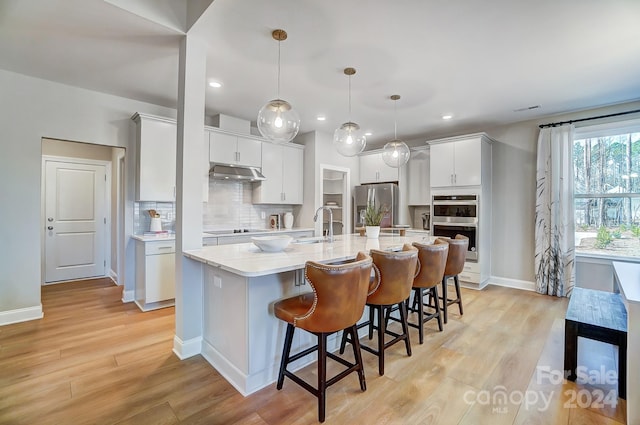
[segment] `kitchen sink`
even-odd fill
[[[325,241],[325,237],[303,237],[293,241],[292,243],[297,244],[311,244],[320,243]]]

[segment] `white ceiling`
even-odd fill
[[[397,103],[397,137],[407,140],[447,135],[555,114],[640,99],[640,0],[393,0],[215,0],[192,30],[208,42],[207,76],[223,83],[222,89],[206,88],[206,115],[222,113],[254,121],[260,106],[276,96],[278,43],[271,38],[271,30],[283,27],[290,37],[281,44],[281,95],[301,113],[301,132],[318,130],[330,132],[348,119],[348,78],[342,73],[345,67],[356,67],[357,73],[352,78],[352,120],[373,133],[371,145],[379,145],[392,138],[394,129],[394,104],[388,97],[394,93],[403,96]],[[0,0],[0,68],[7,70],[170,107],[176,107],[178,44],[190,15],[183,0]],[[208,0],[189,0],[189,7],[204,7]],[[440,119],[446,113],[455,116],[450,122]],[[326,115],[327,121],[317,122],[316,115]],[[513,112],[537,104],[538,109]]]

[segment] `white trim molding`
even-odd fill
[[[176,356],[181,360],[187,359],[196,355],[201,354],[203,341],[202,337],[197,337],[186,341],[182,341],[176,334],[174,337],[174,344],[173,351]]]
[[[499,286],[518,289],[523,290],[531,291],[535,292],[535,282],[531,281],[527,281],[515,279],[492,276],[489,280],[489,284]]]
[[[24,308],[5,311],[0,312],[0,326],[8,325],[10,324],[34,320],[41,319],[43,318],[42,304],[31,307]]]
[[[122,302],[125,303],[133,302],[135,298],[134,294],[134,290],[124,290],[123,288],[122,295]]]

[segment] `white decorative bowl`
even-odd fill
[[[263,251],[268,252],[277,252],[281,251],[289,245],[292,240],[292,237],[288,235],[272,235],[270,236],[260,236],[252,237],[251,239],[254,244]]]

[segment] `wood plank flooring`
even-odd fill
[[[174,308],[141,313],[135,305],[121,303],[121,290],[107,278],[42,287],[44,319],[0,327],[0,424],[250,424],[317,424],[317,399],[287,379],[281,392],[275,389],[275,384],[245,398],[235,391],[200,355],[180,362],[171,351],[174,332]],[[385,376],[377,376],[377,358],[363,351],[368,391],[360,392],[356,375],[347,377],[327,390],[327,424],[624,424],[626,419],[624,399],[598,409],[594,402],[599,391],[615,391],[615,386],[588,386],[553,378],[552,371],[562,371],[565,300],[517,290],[490,286],[482,291],[463,290],[464,317],[453,308],[444,332],[438,332],[436,322],[427,325],[424,345],[417,344],[417,329],[411,329],[413,356],[408,358],[401,343],[387,350]],[[593,370],[615,367],[615,351],[610,346],[581,339],[579,363]],[[313,365],[300,372],[313,384],[315,369]],[[330,362],[330,372],[338,369]]]

